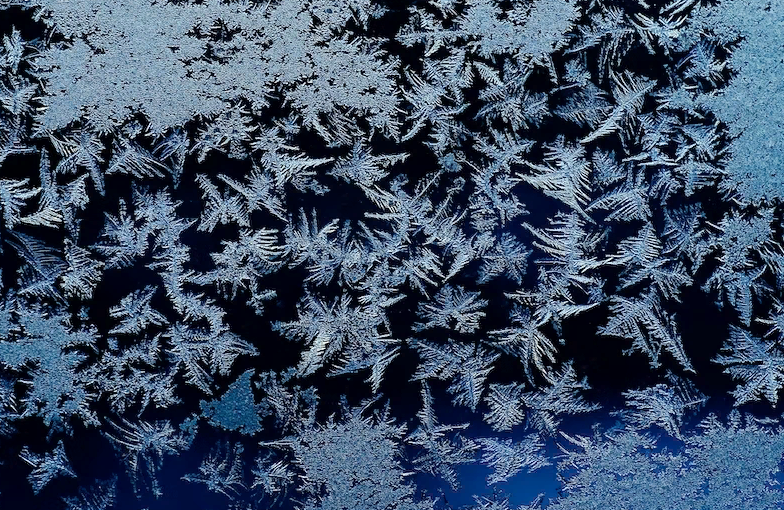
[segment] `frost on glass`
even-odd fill
[[[734,410],[726,426],[714,414],[701,423],[702,431],[685,438],[685,448],[678,454],[658,447],[653,437],[635,432],[623,432],[602,436],[571,438],[580,450],[567,453],[560,465],[561,469],[575,472],[565,482],[566,495],[547,508],[559,510],[569,508],[605,508],[610,509],[633,508],[659,508],[664,504],[673,509],[715,508],[728,509],[749,506],[764,509],[777,509],[784,499],[775,477],[783,453],[781,429],[756,423],[749,416],[744,419]]]
[[[765,0],[432,0],[404,5],[384,0],[0,0],[0,506],[83,509],[183,507],[191,495],[207,508],[438,508],[509,509],[520,493],[560,469],[561,492],[527,496],[527,508],[774,508],[783,501],[776,473],[782,458],[779,400],[784,383],[784,236],[781,107],[784,10],[780,2]]]
[[[200,402],[201,413],[212,425],[229,430],[239,430],[243,433],[251,435],[260,430],[261,426],[251,387],[251,378],[254,372],[250,370],[244,373],[233,382],[219,400]]]

